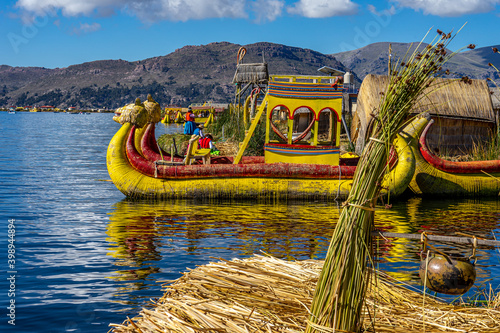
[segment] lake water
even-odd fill
[[[110,114],[25,113],[11,114],[0,112],[0,290],[0,332],[107,332],[109,323],[121,323],[128,316],[134,316],[151,299],[162,295],[159,281],[176,279],[186,270],[219,258],[243,258],[262,251],[280,258],[292,259],[323,258],[340,209],[338,202],[281,203],[259,204],[250,202],[228,203],[214,203],[183,201],[148,202],[127,200],[109,180],[106,165],[106,151],[109,141],[119,127]],[[471,200],[443,201],[411,198],[402,202],[394,202],[393,209],[377,212],[376,225],[387,231],[413,233],[424,231],[451,234],[457,231],[490,238],[500,235],[500,202],[496,200],[475,201]],[[400,239],[392,239],[378,246],[380,268],[398,278],[418,287],[419,242]],[[500,255],[496,249],[481,248],[478,252],[476,284],[464,298],[473,297],[484,285],[491,284],[494,288],[500,285]],[[181,131],[181,126],[158,124],[157,135]],[[15,304],[15,327],[9,323],[9,305]],[[9,244],[15,246],[15,262],[8,262]],[[471,253],[471,247],[448,246],[466,255]]]

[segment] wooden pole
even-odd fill
[[[389,44],[389,49],[388,66],[388,75],[391,76],[391,68],[392,62],[391,64],[392,50],[392,44]]]
[[[427,239],[433,241],[444,241],[451,242],[468,244],[473,245],[474,241],[474,238],[468,237],[443,236],[438,235],[426,234]],[[377,236],[393,238],[400,238],[415,239],[420,240],[422,236],[421,234],[396,233],[387,232],[374,231],[371,236]],[[495,240],[477,239],[477,245],[500,246],[500,241]]]

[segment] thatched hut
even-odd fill
[[[493,107],[496,117],[496,121],[497,125],[500,124],[500,90],[498,89],[495,89],[491,90],[491,95]]]
[[[250,63],[246,64],[238,64],[233,80],[233,83],[239,84],[246,83],[252,83],[257,84],[261,83],[266,84],[269,78],[267,63]]]
[[[466,151],[471,148],[474,142],[483,141],[490,141],[496,127],[496,119],[489,88],[485,80],[473,80],[469,84],[458,80],[443,79],[439,78],[437,83],[447,83],[431,93],[413,108],[413,114],[424,112],[429,112],[435,121],[427,136],[429,146],[433,149],[438,149],[442,152],[451,153],[458,153]],[[369,75],[365,77],[359,90],[357,111],[354,116],[351,128],[352,139],[356,146],[356,151],[360,153],[364,146],[366,130],[370,123],[389,82],[389,76]]]

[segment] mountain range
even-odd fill
[[[102,60],[73,65],[65,68],[15,67],[0,64],[0,107],[15,106],[35,106],[50,105],[61,108],[74,107],[79,109],[98,108],[116,108],[132,102],[138,97],[143,99],[150,93],[161,105],[174,104],[184,106],[209,100],[216,102],[228,103],[233,101],[235,89],[232,80],[236,69],[237,53],[242,45],[225,42],[216,42],[211,44],[196,46],[186,46],[166,55],[133,62],[122,60]],[[324,54],[312,50],[265,42],[261,42],[244,46],[247,51],[242,63],[253,63],[268,62],[269,74],[319,75],[318,70],[322,65],[353,73],[355,81],[358,85],[367,74],[387,74],[390,44],[392,49],[391,58],[395,61],[406,53],[411,44],[404,43],[374,43],[356,50],[333,54]],[[500,79],[498,72],[487,64],[491,63],[500,68],[500,55],[493,52],[490,46],[458,53],[448,64],[448,68],[455,77],[468,76],[475,79],[492,78],[499,83]]]

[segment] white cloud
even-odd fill
[[[402,7],[405,7],[413,9],[417,11],[421,10],[424,14],[428,15],[429,14],[444,17],[454,17],[472,14],[483,13],[493,11],[496,5],[500,4],[500,0],[393,0]]]
[[[27,11],[35,13],[39,15],[46,13],[48,11],[52,11],[59,8],[65,16],[89,15],[90,14],[100,7],[111,6],[115,3],[121,2],[116,0],[17,0],[16,6]]]
[[[282,15],[283,10],[285,3],[283,0],[255,0],[251,5],[256,17],[255,21],[259,23],[267,21],[274,21],[278,17]]]
[[[378,11],[377,11],[376,7],[372,5],[368,5],[367,8],[371,13],[377,16],[381,16],[392,15],[396,14],[397,11],[395,7],[393,6],[380,12]]]
[[[323,18],[335,16],[353,15],[353,14],[357,13],[358,5],[349,0],[301,0],[288,9],[289,14],[295,14],[303,16],[310,18]]]
[[[90,24],[86,23],[80,23],[80,25],[78,28],[74,28],[73,31],[73,33],[78,35],[83,34],[89,33],[97,31],[101,29],[101,25],[98,23],[94,23]]]
[[[27,11],[35,13],[39,15],[49,10],[61,10],[62,14],[66,16],[91,15],[91,14],[104,15],[109,15],[116,11],[124,10],[132,15],[136,16],[143,21],[152,22],[160,20],[185,21],[192,19],[219,18],[225,17],[234,18],[248,17],[245,11],[245,6],[246,0],[18,0],[17,7]]]
[[[185,21],[193,19],[220,18],[246,18],[247,16],[245,9],[246,0],[149,0],[141,1],[129,0],[127,4],[128,11],[135,15],[144,22],[154,22],[160,20],[181,21]]]
[[[24,13],[40,16],[50,13],[52,17],[59,10],[64,16],[109,16],[116,12],[121,11],[137,17],[144,22],[150,23],[163,20],[176,21],[183,21],[213,18],[248,18],[251,10],[256,22],[272,21],[281,16],[286,6],[286,0],[17,0],[16,6]],[[288,13],[313,18],[321,18],[334,16],[351,15],[357,13],[358,5],[350,0],[299,0],[287,8]]]

